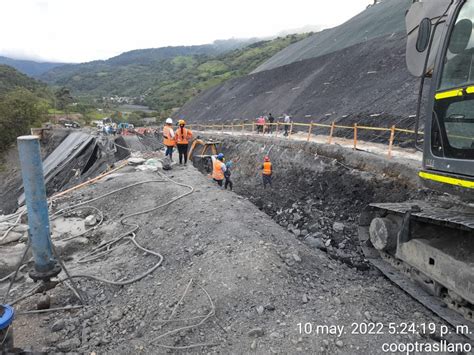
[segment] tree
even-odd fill
[[[65,87],[61,88],[55,92],[56,106],[61,110],[66,110],[69,104],[71,104],[74,100],[71,94],[69,89]]]
[[[17,136],[28,134],[31,127],[41,124],[46,116],[48,105],[44,100],[39,99],[36,95],[25,89],[17,89],[7,94],[0,102],[0,151],[5,151],[14,142]]]

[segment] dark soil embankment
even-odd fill
[[[313,247],[325,250],[334,258],[350,265],[363,269],[367,267],[358,246],[357,231],[358,217],[360,213],[370,202],[399,202],[415,198],[425,198],[427,193],[418,189],[415,168],[397,163],[362,152],[356,152],[336,146],[326,146],[297,142],[258,139],[251,141],[240,138],[220,136],[222,142],[222,149],[227,159],[235,161],[233,169],[234,191],[246,197],[278,223]],[[264,190],[261,175],[261,166],[266,153],[270,156],[274,167],[273,188]]]
[[[410,6],[413,1],[407,0],[384,0],[375,5],[371,6],[341,25],[336,27],[321,31],[282,50],[254,70],[256,72],[273,69],[280,66],[290,64],[301,60],[318,57],[360,43],[379,37],[390,35],[393,33],[405,33],[405,15]]]
[[[415,78],[411,77],[406,69],[405,58],[405,40],[403,35],[397,35],[380,38],[360,44],[323,56],[294,63],[271,70],[261,72],[230,81],[210,89],[185,105],[176,115],[184,115],[190,122],[225,121],[251,119],[263,113],[271,112],[276,116],[286,112],[292,115],[296,122],[310,121],[328,123],[335,121],[340,124],[351,125],[355,123],[379,127],[389,127],[394,124],[398,127],[413,128],[414,119],[407,117],[415,113],[418,84]],[[344,130],[335,134],[353,135],[351,130]],[[358,136],[363,139],[367,131],[361,131]]]

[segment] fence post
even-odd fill
[[[221,129],[221,133],[225,132],[224,131],[224,124],[222,124]]]
[[[276,136],[278,136],[279,131],[279,127],[280,123],[279,120],[276,124]]]
[[[388,158],[390,159],[392,156],[392,150],[394,138],[395,132],[395,125],[393,125],[392,124],[390,132],[391,131],[390,135],[388,151]]]
[[[357,123],[354,123],[354,145],[353,149],[356,150],[357,146]]]
[[[335,122],[333,121],[331,125],[330,134],[328,138],[328,144],[331,144],[332,143],[332,139],[335,126]]]
[[[289,136],[288,134],[288,139],[290,139],[293,131],[293,122],[291,122]]]
[[[311,132],[312,130],[313,122],[311,121],[309,126],[307,140],[309,143],[310,139]]]
[[[232,121],[231,126],[231,134],[234,135],[234,124]]]
[[[252,133],[255,133],[255,122],[253,122],[252,125]]]
[[[244,132],[245,128],[245,124],[242,120],[242,135]]]

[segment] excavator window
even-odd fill
[[[450,36],[440,80],[435,98],[431,136],[432,150],[434,155],[460,159],[474,159],[474,38],[473,34],[474,0],[467,0],[460,10]]]

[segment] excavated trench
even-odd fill
[[[415,163],[412,166],[390,161],[367,153],[354,151],[335,146],[325,146],[312,143],[291,142],[281,140],[255,139],[251,141],[244,138],[218,136],[222,150],[227,160],[233,160],[232,178],[235,192],[247,198],[277,222],[311,247],[323,250],[331,257],[360,270],[365,270],[369,267],[359,246],[357,235],[358,217],[361,211],[371,202],[398,202],[410,199],[425,199],[430,193],[417,187]],[[264,190],[260,171],[264,155],[269,155],[273,164],[273,187]],[[199,170],[207,174],[209,169],[208,159],[203,160],[195,157],[193,162]]]

